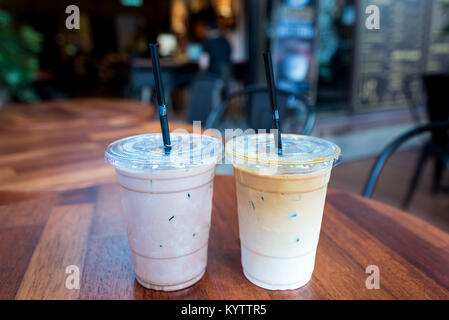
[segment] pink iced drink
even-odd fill
[[[128,148],[127,159],[120,164],[111,160],[106,151],[106,160],[115,166],[118,180],[120,184],[123,208],[126,216],[127,233],[132,255],[133,265],[137,281],[145,287],[157,290],[170,291],[188,287],[200,280],[205,271],[207,263],[207,253],[210,224],[215,167],[220,155],[221,141],[207,136],[171,133],[173,144],[171,155],[166,155],[160,145],[160,135],[145,135],[127,138],[129,141],[114,142],[123,147],[109,148],[119,154],[124,154],[124,149]],[[124,165],[131,161],[131,166]]]

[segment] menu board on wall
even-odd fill
[[[432,12],[439,1],[405,0],[359,0],[358,5],[358,18],[356,34],[355,57],[353,76],[352,107],[356,111],[378,110],[384,108],[404,107],[407,103],[404,91],[404,84],[408,76],[418,75],[428,68],[434,69],[439,60],[442,49],[440,43],[429,44]],[[377,5],[380,10],[380,29],[368,29],[365,25],[365,20],[370,15],[364,12],[369,5]],[[449,51],[445,51],[448,56]]]
[[[445,70],[449,71],[449,35],[442,30],[449,25],[448,14],[449,16],[449,0],[433,0],[430,10],[431,14],[430,19],[430,26],[426,57],[425,71],[431,73]]]

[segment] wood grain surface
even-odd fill
[[[16,105],[0,110],[0,299],[449,299],[449,235],[425,222],[406,213],[381,203],[337,190],[329,190],[326,203],[314,274],[310,283],[301,289],[288,291],[268,291],[253,285],[243,275],[241,265],[235,189],[233,176],[217,176],[215,180],[214,196],[207,271],[202,279],[190,288],[169,293],[146,290],[135,281],[118,186],[113,169],[103,162],[104,148],[114,140],[130,135],[160,131],[158,122],[148,122],[154,115],[154,108],[134,101],[105,99],[79,99],[74,100],[46,102],[32,105]],[[364,270],[370,265],[377,265],[380,269],[380,289],[368,290],[365,286],[367,275]],[[81,273],[80,289],[68,290],[65,285],[67,277],[66,268],[72,265],[78,266]],[[171,130],[180,128],[191,131],[193,126],[180,123],[170,123]]]
[[[11,197],[26,197],[32,192],[47,190],[65,190],[114,181],[114,170],[105,164],[103,159],[105,147],[113,141],[127,136],[161,131],[159,121],[149,121],[154,115],[154,107],[130,100],[86,99],[57,101],[28,105],[19,104],[10,106],[0,111],[0,192],[10,192]],[[170,122],[170,130],[181,129],[192,131],[192,126],[182,123]],[[9,197],[2,197],[4,202],[9,201]]]
[[[36,130],[61,129],[81,127],[96,124],[116,125],[146,121],[154,116],[155,112],[154,108],[146,104],[134,100],[98,98],[80,98],[78,99],[54,100],[28,104],[22,103],[9,104],[2,109],[0,113],[0,128],[11,130],[27,130],[31,129]]]
[[[120,200],[118,183],[110,183],[38,196],[0,207],[0,298],[5,299],[449,299],[449,235],[430,225],[401,211],[378,202],[336,190],[329,190],[326,204],[315,269],[311,282],[301,289],[286,291],[268,291],[255,286],[244,277],[241,266],[234,181],[232,176],[217,176],[215,180],[212,219],[209,244],[207,272],[198,283],[187,289],[169,293],[154,291],[143,288],[135,281]],[[69,265],[78,265],[81,273],[80,290],[67,290],[64,284],[68,275],[64,272]],[[377,265],[380,269],[380,289],[368,290],[365,286],[367,275],[364,270],[370,265]]]

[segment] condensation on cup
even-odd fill
[[[272,134],[256,134],[235,137],[226,143],[226,158],[233,160],[238,206],[238,219],[241,249],[241,260],[244,274],[249,281],[263,288],[274,290],[296,289],[308,283],[312,276],[319,237],[327,188],[332,168],[340,159],[340,148],[334,144],[322,139],[306,136],[290,134],[282,134],[282,155],[278,154]]]
[[[106,148],[105,161],[114,166],[120,186],[122,203],[126,218],[126,226],[136,280],[144,287],[157,290],[170,291],[182,289],[192,285],[201,279],[206,270],[208,242],[210,227],[214,176],[216,164],[221,158],[222,143],[218,139],[200,134],[170,133],[172,147],[169,153],[165,153],[161,133],[134,136],[115,141]]]

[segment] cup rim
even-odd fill
[[[255,136],[261,137],[262,140],[265,137],[274,137],[271,133],[259,133],[255,134],[243,135],[231,138],[226,142],[225,149],[226,155],[231,157],[232,164],[264,165],[285,166],[304,166],[325,165],[334,166],[341,162],[341,149],[335,144],[327,140],[315,137],[297,134],[285,133],[281,134],[283,141],[290,139],[296,139],[322,145],[326,147],[327,152],[323,151],[319,154],[315,156],[300,156],[300,153],[291,153],[286,156],[282,155],[280,156],[275,152],[270,153],[268,157],[249,156],[242,152],[236,151],[235,147],[239,141],[248,137],[252,138]],[[265,155],[268,153],[261,153],[261,155]]]
[[[217,163],[221,157],[222,150],[222,142],[218,138],[207,135],[194,133],[174,132],[170,133],[172,138],[180,138],[183,145],[186,141],[182,141],[187,137],[202,145],[197,148],[189,149],[190,153],[173,149],[170,153],[165,153],[162,145],[151,145],[148,150],[142,148],[139,150],[135,147],[135,143],[143,143],[147,139],[160,139],[162,142],[162,134],[160,133],[149,133],[130,136],[116,140],[108,145],[105,149],[105,153],[104,158],[105,162],[120,170],[141,171],[187,170],[190,168]]]

